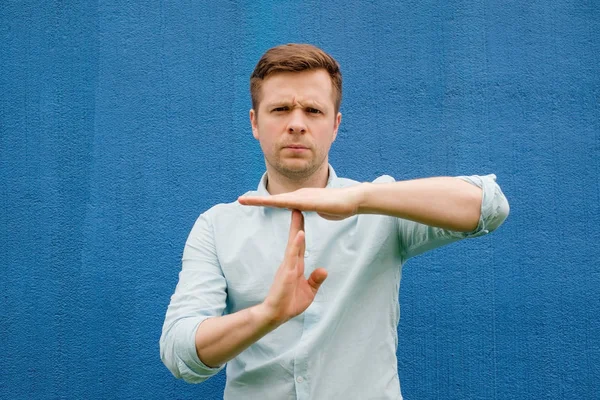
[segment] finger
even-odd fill
[[[300,230],[305,231],[304,222],[304,216],[301,211],[296,209],[297,210],[293,210],[297,216]]]
[[[277,205],[285,201],[285,198],[281,198],[280,199],[281,195],[257,196],[251,196],[253,195],[247,196],[246,195],[238,197],[238,200],[241,204],[246,205],[263,205],[272,206]]]
[[[304,228],[304,220],[302,217],[302,226],[301,228],[304,234],[304,237],[301,243],[300,247],[298,251],[298,257],[300,257],[303,261],[305,252],[306,244],[306,232]]]
[[[300,257],[304,258],[304,251],[306,248],[306,231],[304,228],[304,215],[301,211],[297,210],[294,210],[291,212],[295,212],[298,216],[300,228],[301,231],[304,232],[304,237],[302,238],[302,242],[300,243],[300,247],[298,250],[298,257]]]
[[[288,248],[286,252],[286,263],[290,269],[294,269],[298,265],[299,257],[299,250],[304,244],[304,231],[299,231]]]
[[[268,204],[270,198],[265,196],[241,196],[237,198],[241,205],[254,205],[252,206],[264,205]]]
[[[328,275],[327,270],[323,268],[317,268],[312,272],[307,281],[310,286],[315,294],[318,290],[323,282],[324,282]]]
[[[298,252],[296,254],[297,276],[300,277],[300,276],[304,277],[304,258],[306,246],[306,232],[304,229],[304,221],[302,218],[302,239],[299,244]]]
[[[284,208],[294,208],[294,203],[286,199],[285,197],[277,195],[271,196],[242,196],[238,198],[239,203],[243,205],[256,206],[262,206]]]
[[[288,241],[288,248],[291,244],[299,231],[304,229],[304,224],[303,217],[302,213],[297,210],[292,210],[291,217],[291,221],[289,234]]]

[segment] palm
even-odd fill
[[[295,209],[303,211],[312,211],[316,212],[324,218],[332,220],[340,220],[356,214],[360,203],[360,191],[358,187],[350,187],[348,188],[305,188],[297,190],[293,192],[270,196],[245,196],[239,198],[239,202],[244,205],[262,206]]]
[[[292,220],[286,253],[283,262],[277,271],[275,278],[265,302],[276,320],[283,322],[300,314],[306,310],[312,302],[321,284],[327,276],[326,270],[318,267],[307,280],[304,275],[304,257],[305,245],[302,214],[296,210],[292,210]]]
[[[309,284],[304,275],[304,259],[303,255],[299,255],[296,267],[296,272],[294,275],[290,275],[290,280],[289,291],[290,295],[288,308],[291,315],[297,315],[305,311],[310,305],[314,299],[316,292]]]

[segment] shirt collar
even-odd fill
[[[269,196],[270,195],[266,188],[267,178],[267,173],[265,172],[262,177],[259,183],[257,190],[257,195],[265,196]],[[333,183],[337,176],[333,168],[330,164],[328,164],[328,168],[329,174],[327,183],[326,187],[333,187]]]

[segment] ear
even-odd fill
[[[334,128],[333,133],[332,142],[335,141],[341,121],[342,117],[342,115],[339,111],[338,114],[336,116],[334,123]]]
[[[249,114],[251,125],[252,131],[254,138],[258,140],[259,139],[257,121],[257,114],[254,109],[250,109]]]

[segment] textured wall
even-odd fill
[[[176,282],[183,243],[197,215],[217,202],[228,202],[255,186],[264,168],[259,147],[252,137],[248,122],[248,77],[256,61],[269,46],[289,42],[310,42],[322,46],[340,61],[345,78],[342,127],[330,159],[340,175],[366,181],[385,173],[400,179],[439,175],[495,173],[513,207],[505,226],[490,236],[441,249],[410,261],[404,271],[401,293],[399,368],[406,399],[593,399],[600,384],[600,179],[600,4],[594,1],[398,2],[223,2],[218,6],[200,2],[35,2],[3,0],[0,4],[0,243],[0,347],[0,398],[21,399],[166,399],[221,399],[224,374],[195,387],[174,379],[160,361],[157,346],[164,314]]]

